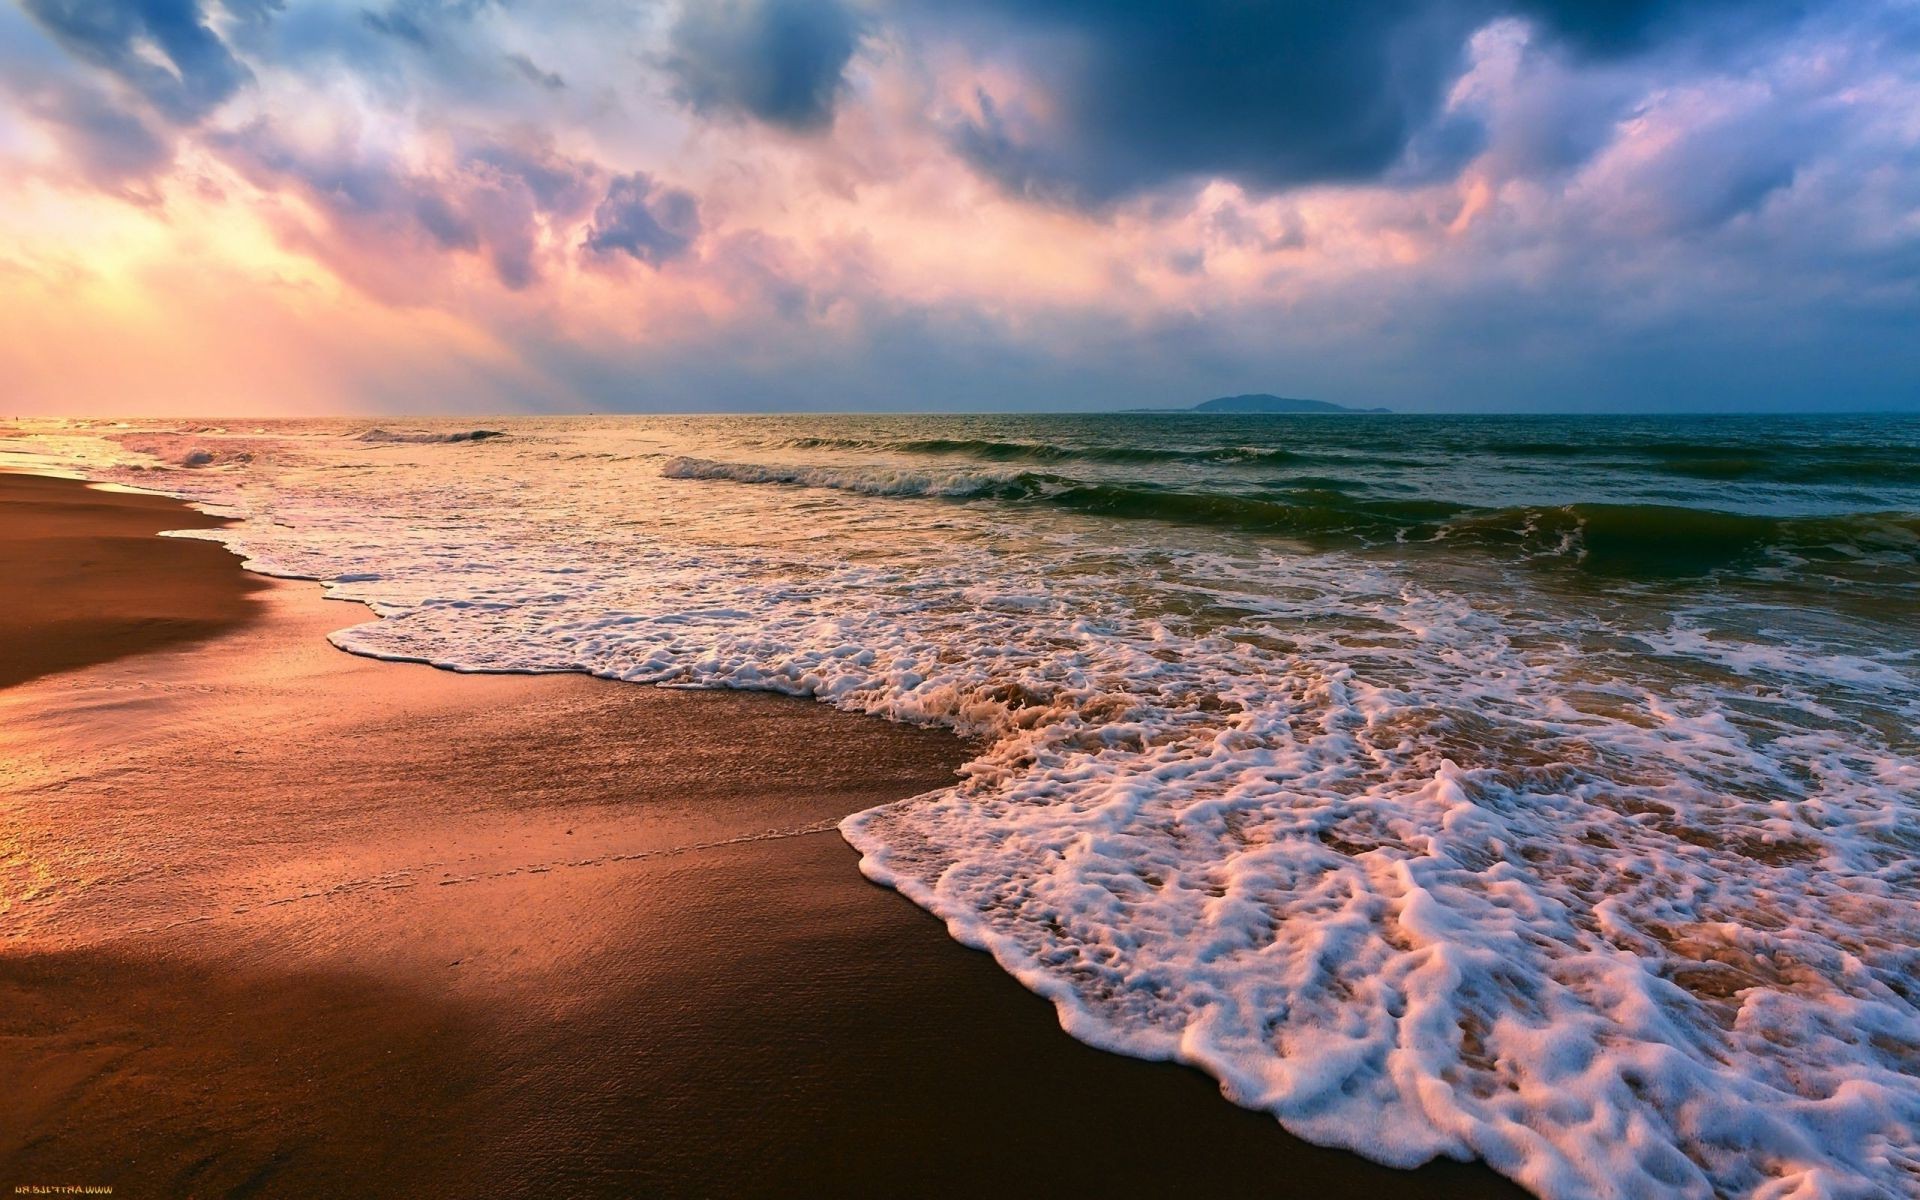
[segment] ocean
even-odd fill
[[[1920,417],[1140,416],[783,416],[515,418],[496,421],[11,422],[0,466],[47,467],[177,494],[241,521],[212,532],[264,573],[315,580],[379,615],[333,636],[343,650],[470,671],[580,671],[637,683],[782,691],[971,738],[979,751],[952,787],[848,817],[841,828],[871,878],[898,888],[1055,1005],[1073,1036],[1121,1053],[1189,1062],[1299,1135],[1397,1165],[1476,1155],[1544,1196],[1920,1194]]]

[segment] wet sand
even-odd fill
[[[165,498],[88,489],[72,481],[17,474],[0,474],[0,561],[6,573],[0,591],[0,688],[61,670],[216,635],[248,616],[247,595],[265,582],[244,574],[236,581],[232,556],[217,544],[154,538],[159,530],[214,527],[225,523]]]
[[[767,695],[668,691],[567,676],[463,676],[343,655],[323,638],[367,613],[320,599],[314,586],[250,579],[217,548],[152,538],[108,572],[37,568],[35,601],[73,630],[115,628],[97,639],[0,623],[0,661],[26,681],[0,691],[0,1080],[0,1185],[113,1184],[117,1195],[954,1195],[1181,1189],[1204,1195],[1518,1196],[1484,1169],[1448,1163],[1406,1174],[1298,1142],[1265,1117],[1233,1108],[1197,1071],[1105,1055],[1066,1038],[1047,1006],[900,896],[865,882],[832,825],[847,812],[942,785],[963,755],[955,740]],[[0,475],[7,530],[39,507],[82,545],[196,521],[167,503]],[[159,614],[137,562],[218,592]],[[0,579],[20,579],[23,555],[50,556],[45,540],[0,535]]]

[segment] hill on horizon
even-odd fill
[[[1390,413],[1386,408],[1356,408],[1325,401],[1280,396],[1264,393],[1251,393],[1216,398],[1198,403],[1188,408],[1147,408],[1123,410],[1134,413],[1159,412],[1246,414],[1326,413]]]
[[[1191,411],[1225,413],[1384,413],[1390,411],[1384,408],[1360,409],[1325,401],[1286,397],[1263,393],[1252,393],[1215,398],[1196,404]]]

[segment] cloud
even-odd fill
[[[1536,30],[1521,21],[1503,20],[1481,29],[1470,42],[1471,69],[1453,88],[1449,107],[1472,118],[1483,129],[1484,141],[1475,169],[1492,178],[1551,180],[1581,166],[1608,144],[1645,89],[1645,80],[1628,71],[1575,61],[1564,47],[1552,44],[1540,46]]]
[[[646,175],[638,172],[613,179],[595,211],[583,246],[602,259],[621,254],[656,268],[687,252],[701,229],[697,203],[691,192],[657,185]]]
[[[511,53],[504,56],[504,61],[526,80],[550,91],[564,90],[567,86],[563,77],[557,73],[543,69],[525,54]]]
[[[638,404],[630,382],[644,367],[662,403],[1122,407],[1223,391],[1294,391],[1371,404],[1607,405],[1626,380],[1638,402],[1822,397],[1828,371],[1864,403],[1920,396],[1920,360],[1907,345],[1920,313],[1920,31],[1912,0],[944,0],[550,0],[24,0],[0,9],[0,278],[95,276],[98,296],[175,303],[154,281],[223,266],[231,279],[266,280],[314,322],[404,323],[426,347],[445,332],[531,366],[523,388],[473,403]],[[88,319],[50,282],[18,306],[67,312],[75,328],[108,329],[105,305]]]
[[[500,284],[512,292],[527,289],[540,281],[546,260],[564,255],[569,235],[599,193],[607,172],[590,161],[568,158],[539,143],[480,138],[415,163],[364,153],[345,139],[317,147],[299,144],[268,123],[257,123],[210,141],[226,162],[264,191],[296,193],[325,222],[321,229],[301,228],[296,238],[366,289],[396,300],[414,300],[439,269],[431,260],[444,255],[477,255]]]
[[[183,125],[198,122],[253,77],[208,24],[197,0],[23,0],[26,11],[75,57],[103,69],[138,93],[169,120]],[[259,4],[243,5],[243,13],[258,12]]]
[[[9,75],[0,88],[15,99],[27,113],[53,130],[70,168],[94,188],[146,201],[150,199],[141,186],[171,165],[175,154],[174,136],[116,103],[98,88],[83,80],[23,71]]]
[[[494,6],[497,0],[394,0],[384,10],[363,9],[359,17],[370,29],[423,50],[433,49],[445,29],[470,22]]]
[[[859,41],[862,25],[853,10],[839,0],[689,0],[671,30],[671,47],[664,61],[678,98],[700,113],[748,116],[791,131],[814,131],[831,124],[844,73]]]
[[[421,22],[403,8],[384,12],[363,9],[360,17],[368,27],[378,33],[410,44],[419,49],[430,49],[434,41]]]
[[[222,6],[232,19],[243,28],[256,29],[266,25],[285,9],[287,0],[222,0]]]
[[[1614,56],[1643,52],[1664,41],[1695,35],[1710,27],[1733,41],[1776,30],[1782,23],[1797,18],[1813,6],[1808,0],[1513,0],[1511,14],[1534,19],[1566,43],[1587,55]]]
[[[1823,113],[1781,104],[1767,89],[1752,86],[1693,90],[1672,97],[1636,117],[1583,180],[1581,194],[1595,201],[1609,224],[1638,239],[1699,235],[1759,209],[1772,195],[1793,185],[1802,161],[1815,158],[1821,138],[1834,135],[1834,120]]]
[[[1769,28],[1794,7],[1785,0],[1736,5],[1730,0],[1351,0],[1337,5],[1308,0],[1096,4],[1088,0],[981,0],[955,19],[951,7],[926,0],[915,9],[915,29],[924,42],[960,41],[983,63],[1010,66],[1018,82],[1010,88],[984,86],[948,121],[952,142],[967,159],[1016,194],[1093,208],[1142,192],[1184,182],[1221,178],[1266,193],[1315,184],[1443,178],[1459,170],[1481,147],[1477,130],[1442,111],[1449,84],[1461,74],[1469,35],[1504,16],[1529,20],[1550,39],[1588,56],[1626,55],[1719,21]]]
[[[1180,5],[1133,4],[1101,6],[1074,0],[976,5],[982,21],[962,30],[980,51],[1009,58],[1027,90],[1004,96],[980,89],[977,115],[954,126],[955,144],[969,160],[1017,193],[1096,206],[1138,191],[1181,180],[1219,177],[1264,190],[1317,182],[1374,178],[1396,163],[1413,134],[1435,114],[1472,20],[1448,5],[1412,6],[1395,0],[1354,0],[1340,5],[1202,0]]]

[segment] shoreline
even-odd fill
[[[77,522],[63,536],[119,539],[119,567],[48,576],[46,604],[120,627],[100,638],[0,624],[7,662],[49,664],[0,691],[0,884],[0,1070],[24,1084],[0,1102],[0,1184],[102,1183],[128,1192],[710,1194],[971,1194],[990,1189],[1197,1187],[1208,1194],[1521,1195],[1484,1167],[1449,1163],[1404,1173],[1292,1139],[1270,1117],[1232,1107],[1197,1070],[1112,1056],[1067,1038],[1051,1008],[909,901],[864,879],[834,826],[846,814],[942,785],[965,755],[950,733],[908,728],[773,694],[637,688],[579,675],[476,676],[351,656],[323,640],[348,621],[310,585],[250,576],[221,546],[151,534],[215,520],[173,501],[0,474],[9,520],[41,503]],[[164,614],[147,606],[148,567],[183,580]],[[0,538],[0,569],[13,572],[22,538]],[[116,524],[87,532],[79,508]]]

